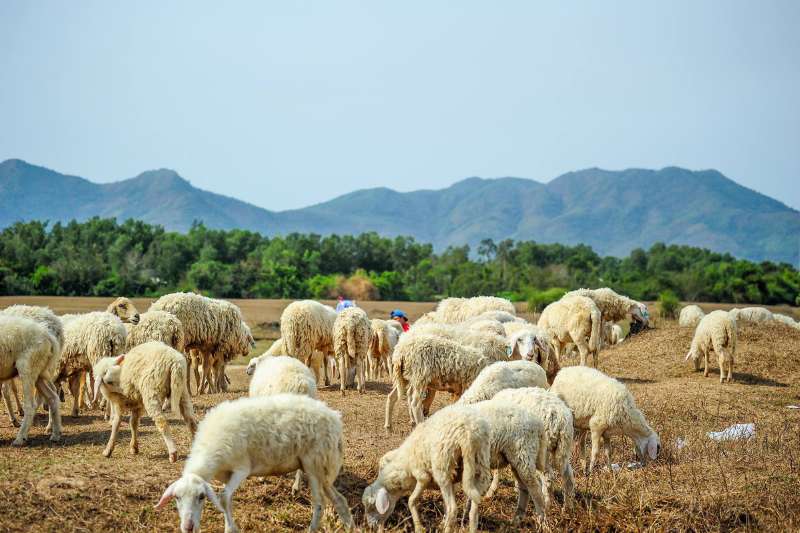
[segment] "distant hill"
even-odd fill
[[[737,184],[715,170],[693,171],[671,166],[660,170],[632,169],[618,171],[590,169],[564,174],[545,184],[522,178],[468,178],[442,190],[422,190],[404,193],[385,188],[359,190],[307,208],[274,212],[232,198],[197,189],[172,170],[147,171],[134,178],[107,184],[98,184],[13,159],[0,163],[0,229],[20,220],[44,219],[53,221],[84,220],[93,216],[139,219],[184,232],[198,219],[211,228],[244,228],[270,235],[300,232],[354,234],[372,230],[384,235],[410,235],[439,249],[450,245],[477,244],[482,238],[528,240],[569,244],[586,243],[602,254],[622,256],[637,247],[647,247],[656,242],[694,245],[749,259],[781,261],[797,264],[800,247],[800,213],[773,199]]]

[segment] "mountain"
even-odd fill
[[[671,166],[660,170],[632,169],[620,171],[589,169],[564,174],[545,184],[522,178],[468,178],[442,190],[422,190],[404,193],[385,188],[359,190],[307,208],[274,212],[228,197],[197,189],[173,171],[164,169],[145,172],[134,178],[107,184],[99,184],[13,159],[0,163],[0,229],[20,220],[40,219],[53,221],[84,220],[93,216],[139,219],[178,231],[186,231],[196,219],[219,229],[244,228],[270,235],[300,232],[354,234],[372,230],[387,236],[410,235],[439,249],[450,245],[475,244],[484,238],[526,240],[590,245],[601,254],[623,256],[636,247],[648,247],[655,242],[693,245],[730,253],[741,258],[797,263],[800,240],[800,213],[773,199],[737,184],[715,170],[693,171]]]

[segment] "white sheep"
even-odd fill
[[[120,318],[123,323],[135,324],[139,322],[140,316],[139,312],[131,300],[125,297],[119,297],[109,304],[106,310],[106,312],[110,313]]]
[[[110,458],[115,446],[121,417],[124,411],[130,411],[131,439],[130,447],[131,453],[138,453],[138,424],[143,410],[152,418],[167,447],[170,462],[177,461],[177,448],[170,434],[168,422],[162,411],[162,405],[168,397],[173,413],[181,415],[193,436],[197,427],[190,395],[186,384],[187,362],[183,354],[161,342],[153,341],[139,345],[124,355],[117,358],[104,358],[94,365],[96,399],[100,390],[112,406],[112,427],[111,434],[103,455]]]
[[[620,325],[610,322],[603,322],[601,332],[603,348],[609,347],[621,343],[623,339],[623,331]]]
[[[245,370],[247,375],[252,375],[254,372],[257,365],[261,358],[271,356],[277,356],[282,355],[295,357],[287,351],[282,338],[279,338],[273,342],[264,354],[251,358]],[[318,351],[315,351],[312,357],[312,364],[311,368],[318,368],[325,365],[325,355]]]
[[[311,491],[313,511],[309,531],[317,531],[320,524],[324,497],[331,502],[345,527],[349,529],[354,525],[346,500],[336,489],[334,484],[343,463],[343,436],[341,415],[317,400],[293,394],[281,394],[273,396],[246,398],[221,403],[210,410],[200,424],[182,475],[165,490],[156,508],[162,508],[175,497],[182,531],[199,532],[203,506],[207,497],[224,515],[226,533],[238,532],[233,515],[232,496],[241,483],[250,476],[269,476],[280,475],[301,469],[308,478]],[[219,498],[209,483],[214,478],[226,484]]]
[[[473,382],[459,398],[458,403],[472,404],[493,398],[499,391],[510,388],[533,387],[547,388],[548,384],[545,372],[538,364],[523,360],[501,361],[493,363],[482,369]]]
[[[761,323],[773,320],[773,314],[768,309],[761,307],[746,307],[744,308],[735,308],[729,311],[732,318],[738,322],[748,322]]]
[[[471,501],[469,528],[471,533],[477,530],[479,503],[490,482],[491,452],[489,445],[490,437],[489,424],[485,417],[478,414],[473,406],[456,404],[442,409],[414,429],[400,447],[385,454],[380,460],[377,478],[363,491],[362,500],[369,527],[381,526],[392,513],[399,499],[409,494],[408,507],[412,515],[415,531],[424,531],[417,505],[419,499],[426,487],[433,481],[438,486],[444,500],[445,514],[441,531],[452,532],[456,520],[457,504],[454,483],[458,478],[460,465],[462,489]]]
[[[717,355],[720,369],[720,383],[724,382],[727,373],[727,381],[731,382],[733,378],[733,368],[736,349],[737,331],[737,322],[726,311],[716,310],[703,317],[696,328],[690,349],[685,359],[693,358],[695,369],[699,370],[701,356],[704,361],[704,376],[708,377],[709,367],[709,355],[712,350]]]
[[[540,418],[544,425],[544,430],[547,440],[548,458],[547,471],[549,476],[545,478],[546,496],[549,501],[551,492],[549,480],[552,476],[554,465],[561,476],[565,503],[570,508],[574,503],[574,493],[575,485],[574,474],[571,464],[571,459],[574,437],[574,424],[572,412],[568,406],[554,393],[538,387],[532,388],[509,388],[499,391],[492,399],[519,406]],[[495,475],[487,497],[496,490],[499,483],[499,476]]]
[[[633,440],[636,454],[642,462],[656,459],[660,450],[660,440],[658,435],[650,426],[636,404],[632,395],[622,383],[593,368],[578,366],[564,368],[558,373],[549,391],[555,394],[572,410],[578,440],[582,445],[588,431],[591,435],[591,457],[588,467],[588,472],[594,468],[600,452],[600,446],[604,443],[606,457],[610,468],[610,436],[623,435]]]
[[[800,329],[800,323],[796,321],[792,317],[782,314],[777,313],[773,313],[773,320],[794,328],[796,329]]]
[[[356,369],[357,387],[358,392],[363,393],[365,389],[365,373],[372,336],[369,319],[365,311],[357,307],[349,307],[341,311],[335,319],[333,329],[333,346],[339,368],[341,394],[344,395],[347,382],[348,368],[352,365]]]
[[[106,312],[92,312],[83,314],[61,317],[64,325],[64,342],[59,363],[58,372],[55,382],[60,383],[66,380],[73,398],[72,416],[78,416],[80,407],[81,394],[81,384],[86,373],[90,372],[95,363],[103,357],[113,357],[119,355],[125,350],[127,333],[123,324],[116,315]]]
[[[704,311],[698,306],[693,304],[685,306],[681,309],[679,317],[679,327],[696,327],[705,315]]]
[[[382,371],[387,375],[391,374],[390,373],[391,356],[402,332],[402,327],[399,328],[392,325],[395,324],[400,325],[397,321],[393,320],[372,319],[370,322],[371,336],[370,348],[367,360],[368,364],[368,374],[370,379],[377,379]]]
[[[649,316],[646,305],[619,294],[607,287],[596,289],[580,289],[566,293],[564,297],[575,296],[582,296],[590,298],[596,304],[602,315],[602,320],[609,322],[619,322],[627,319],[628,317],[646,327],[649,321]]]
[[[510,359],[522,359],[535,362],[544,368],[547,374],[548,381],[552,381],[559,369],[559,363],[555,356],[551,339],[547,332],[538,326],[524,321],[517,321],[513,322],[507,322],[503,324],[508,345],[511,352]]]
[[[136,346],[151,341],[160,341],[177,350],[183,352],[185,348],[185,334],[183,326],[179,319],[173,314],[163,311],[152,310],[138,315],[137,323],[126,323],[126,350],[130,350]]]
[[[524,323],[526,322],[523,318],[516,316],[515,312],[513,313],[501,310],[494,310],[490,311],[487,311],[469,319],[465,322],[487,320],[492,320],[504,324],[512,322],[520,322]]]
[[[563,351],[569,343],[573,343],[579,350],[581,365],[586,365],[588,356],[592,354],[593,366],[597,367],[597,359],[601,341],[600,337],[602,321],[600,310],[590,298],[582,296],[566,296],[561,299],[548,305],[543,311],[537,324],[550,336],[555,352],[556,361],[561,362]]]
[[[320,351],[327,357],[334,355],[333,336],[333,328],[337,315],[336,311],[331,307],[312,300],[304,300],[291,303],[283,311],[280,319],[281,337],[288,353],[300,359],[313,370],[319,384],[323,378],[326,369],[312,366],[312,358],[315,351]]]
[[[447,298],[439,302],[431,318],[437,322],[443,323],[456,324],[490,311],[503,311],[511,315],[516,315],[516,310],[513,304],[507,299],[490,296],[479,296],[470,298]]]
[[[61,440],[61,423],[58,395],[52,381],[57,371],[60,349],[58,341],[47,328],[35,321],[21,316],[0,315],[0,381],[5,381],[18,376],[21,383],[23,395],[23,419],[13,445],[20,446],[25,444],[35,415],[36,405],[33,392],[37,390],[45,398],[51,414],[52,430],[50,441],[57,441]]]

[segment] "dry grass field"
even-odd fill
[[[662,456],[645,468],[613,473],[602,469],[588,477],[576,474],[578,504],[572,512],[562,508],[559,492],[547,515],[546,528],[557,531],[673,531],[800,531],[800,412],[786,407],[800,404],[800,332],[782,325],[740,326],[734,384],[719,385],[716,361],[708,379],[682,360],[691,342],[692,330],[679,328],[674,322],[658,322],[658,326],[601,353],[600,369],[624,381],[662,440]],[[110,430],[97,410],[75,418],[64,416],[64,442],[51,444],[44,433],[45,417],[40,414],[31,432],[31,444],[22,450],[9,446],[16,429],[0,414],[0,492],[4,504],[0,519],[0,531],[175,531],[179,525],[174,507],[157,512],[152,509],[164,488],[179,475],[190,444],[187,429],[172,415],[172,427],[181,455],[177,464],[169,464],[163,442],[149,418],[143,420],[139,455],[128,454],[129,431],[124,423],[114,456],[107,460],[100,455]],[[344,399],[333,388],[322,388],[320,398],[343,414],[346,436],[345,464],[337,484],[353,509],[356,522],[363,524],[360,492],[375,477],[379,456],[398,445],[410,428],[406,410],[398,407],[395,433],[388,436],[383,431],[383,406],[389,383],[373,382],[362,396],[351,390]],[[246,480],[234,497],[234,514],[242,531],[289,531],[306,529],[311,516],[307,490],[292,498],[290,475],[279,478]],[[481,507],[481,530],[509,530],[516,498],[511,475],[505,475],[499,493]],[[286,301],[237,301],[266,343]],[[58,313],[102,309],[109,299],[23,299],[0,299],[0,308],[18,302],[48,305]],[[199,416],[219,402],[245,395],[247,381],[241,366],[230,367],[231,392],[193,397]],[[716,443],[705,435],[745,421],[755,423],[756,433],[751,440]],[[423,520],[431,531],[437,527],[444,511],[438,492],[430,489],[422,499]],[[397,305],[415,317],[432,308],[433,304],[362,303],[372,316],[384,316]],[[622,464],[635,460],[631,444],[620,438],[615,440],[611,460]],[[387,525],[394,530],[413,530],[407,508],[401,502]],[[208,504],[204,517],[204,531],[223,531],[222,515]],[[326,530],[341,529],[332,512],[325,519]],[[535,522],[527,519],[522,529],[536,530]],[[447,395],[439,395],[434,408],[448,401]],[[686,440],[686,447],[675,446],[678,438]],[[69,413],[70,397],[62,412]]]

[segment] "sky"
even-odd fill
[[[385,186],[399,190],[440,189],[468,176],[515,176],[547,181],[567,171],[591,167],[611,169],[681,167],[718,170],[738,182],[800,209],[800,1],[786,1],[542,2],[413,1],[181,2],[80,2],[5,0],[0,3],[0,160],[16,158],[99,182],[117,181],[154,168],[172,168],[196,186],[276,210],[306,206],[361,188]]]

